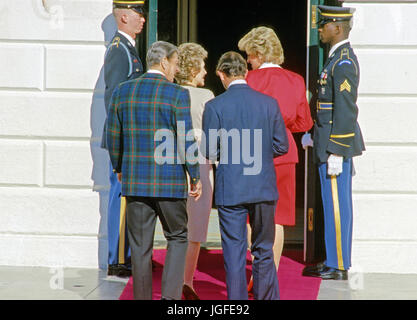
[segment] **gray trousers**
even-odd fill
[[[152,300],[152,260],[153,244],[156,222],[156,218],[159,217],[167,243],[167,251],[162,278],[162,289],[161,287],[162,298],[169,299],[180,300],[182,295],[182,289],[184,277],[185,258],[188,244],[187,237],[187,223],[186,200],[182,199],[159,198],[145,197],[126,197],[127,205],[127,215],[128,235],[131,248],[131,253],[134,295],[135,300]]]

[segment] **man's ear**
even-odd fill
[[[343,26],[342,28],[341,24],[337,23],[336,25],[335,23],[335,34],[337,35],[342,34],[344,33]]]
[[[248,70],[246,70],[244,77],[247,78],[248,72]]]
[[[161,60],[160,64],[163,70],[166,70],[168,62],[168,58],[166,57],[165,57]]]
[[[220,80],[223,81],[225,80],[225,74],[221,71],[216,71],[217,76],[219,76]]]
[[[125,13],[121,15],[121,19],[120,17],[122,23],[127,24],[128,22],[128,18],[127,13],[126,15]]]

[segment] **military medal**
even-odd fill
[[[327,74],[326,72],[322,72],[320,81],[320,85],[326,85],[327,83]]]

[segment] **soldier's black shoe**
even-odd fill
[[[126,277],[130,277],[132,273],[131,269],[127,266],[123,264],[114,264],[108,266],[108,273],[106,273],[110,276]]]
[[[314,272],[318,272],[326,268],[326,265],[322,262],[319,263],[311,266],[307,266],[303,269],[302,274],[304,276],[308,276],[309,273]]]
[[[324,280],[348,280],[348,271],[346,270],[341,270],[325,266],[325,267],[320,270],[313,271],[309,271],[303,272],[303,276],[316,277],[320,278]]]

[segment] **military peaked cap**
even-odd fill
[[[145,0],[113,0],[113,8],[121,8],[132,9],[136,11],[141,14],[144,14],[145,8]]]
[[[320,15],[320,18],[318,22],[319,25],[323,25],[330,22],[343,21],[349,21],[351,20],[356,9],[354,8],[345,7],[329,6],[319,5],[318,7]]]

